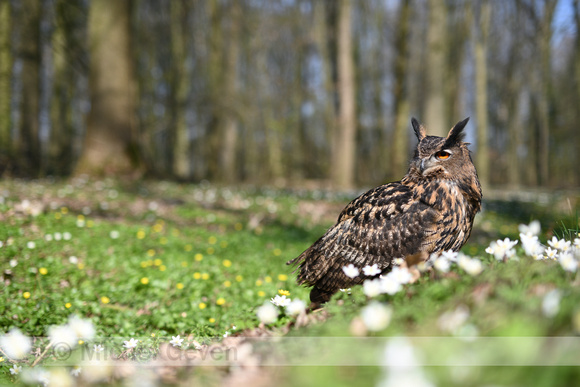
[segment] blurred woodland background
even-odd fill
[[[73,174],[140,176],[196,182],[206,179],[218,183],[304,183],[317,180],[338,188],[378,184],[403,177],[414,142],[410,125],[411,115],[425,123],[430,134],[444,135],[459,120],[471,115],[468,138],[483,185],[567,188],[580,186],[580,9],[579,0],[196,0],[0,0],[0,174],[6,177],[67,176]]]

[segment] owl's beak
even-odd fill
[[[425,172],[429,170],[437,164],[430,158],[427,159],[422,159],[420,163],[420,170],[422,175],[425,175]]]

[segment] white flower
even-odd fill
[[[578,262],[573,256],[573,255],[567,252],[563,252],[559,254],[558,260],[563,269],[570,272],[576,272],[578,268]]]
[[[54,232],[54,240],[58,241],[62,240],[62,234],[60,232],[56,232],[55,234]]]
[[[128,341],[124,341],[124,343],[123,347],[127,349],[131,349],[137,347],[138,343],[138,340],[134,339],[136,338],[132,338]]]
[[[555,316],[558,312],[561,298],[561,293],[558,289],[554,289],[547,293],[543,298],[541,308],[542,308],[542,312],[545,316],[550,318]]]
[[[371,331],[380,331],[386,328],[389,324],[391,319],[392,313],[392,309],[390,306],[383,304],[379,302],[375,301],[371,302],[361,310],[361,317],[367,329]]]
[[[116,230],[112,230],[114,231],[111,231],[109,235],[111,239],[118,239],[120,235],[120,232]]]
[[[404,259],[399,257],[400,258],[394,258],[393,261],[393,265],[398,266],[402,265],[405,261]]]
[[[22,369],[22,367],[15,364],[14,365],[13,363],[12,368],[9,369],[11,374],[14,375],[16,375],[20,373]]]
[[[0,337],[0,346],[4,352],[9,358],[14,359],[21,359],[25,357],[29,352],[31,348],[31,339],[23,334],[18,328],[12,328],[8,333],[8,334]]]
[[[305,311],[306,307],[306,303],[303,300],[299,299],[293,299],[286,307],[286,313],[289,315],[297,315]]]
[[[181,347],[184,340],[184,339],[179,337],[181,336],[179,335],[175,336],[172,336],[172,341],[171,339],[170,344],[174,347]]]
[[[551,237],[553,238],[547,243],[553,248],[562,251],[567,251],[570,247],[572,242],[561,239],[560,240],[555,236]]]
[[[445,332],[452,333],[458,332],[459,328],[465,324],[468,319],[470,315],[469,309],[464,305],[459,305],[456,309],[452,311],[448,311],[442,314],[439,318],[437,322],[439,329]]]
[[[385,276],[381,278],[380,279],[380,289],[381,293],[385,293],[390,295],[394,295],[402,289],[402,285],[392,277],[390,276]]]
[[[425,387],[435,387],[435,385],[428,380],[424,374],[418,360],[413,347],[407,338],[401,337],[397,337],[389,340],[384,350],[384,354],[382,360],[384,368],[383,376],[376,386],[381,387],[398,387],[402,386]]]
[[[94,338],[95,334],[95,329],[92,322],[90,320],[81,318],[76,315],[72,315],[69,319],[68,325],[74,332],[77,338],[77,339],[90,340]]]
[[[381,273],[381,271],[378,267],[378,264],[373,264],[372,266],[368,265],[364,267],[363,268],[363,272],[365,276],[375,276]]]
[[[45,240],[49,242],[53,240],[53,235],[51,234],[46,234],[45,236]]]
[[[71,369],[70,373],[72,376],[77,377],[79,376],[82,370],[81,368],[82,367],[76,366]]]
[[[70,256],[69,258],[69,262],[74,265],[78,264],[78,258],[75,256]]]
[[[550,247],[548,247],[544,252],[547,259],[557,259],[559,254],[557,250]]]
[[[574,247],[577,247],[575,248],[580,249],[580,238],[575,238],[574,241]]]
[[[515,249],[512,248],[519,242],[517,241],[511,241],[508,237],[503,240],[499,240],[492,242],[488,248],[487,247],[485,251],[490,254],[493,254],[497,260],[502,260],[508,258],[510,258],[515,255]]]
[[[537,220],[533,220],[529,225],[521,224],[518,227],[519,230],[521,234],[524,234],[528,236],[536,236],[540,234],[541,230],[541,226],[539,221]]]
[[[442,257],[448,259],[449,261],[456,262],[458,257],[458,252],[455,252],[451,250],[447,250],[449,251],[443,251],[441,254]]]
[[[78,341],[77,335],[73,329],[67,325],[62,326],[51,326],[48,331],[51,343],[54,345],[59,345],[62,347],[68,346],[68,348],[72,349],[77,345]]]
[[[540,243],[537,236],[528,234],[520,233],[520,239],[522,243],[522,246],[527,256],[535,257],[542,254],[544,250],[543,246]]]
[[[259,307],[256,311],[257,316],[260,321],[265,324],[269,324],[276,321],[279,313],[277,308],[273,305],[269,303],[265,302],[262,306]]]
[[[18,265],[18,261],[15,259],[11,259],[9,263],[12,268],[17,266]]]
[[[406,284],[410,282],[412,278],[412,276],[408,269],[406,268],[397,267],[393,267],[393,269],[387,275],[387,277],[390,277],[401,284]]]
[[[342,269],[346,276],[350,278],[353,278],[359,275],[360,272],[358,268],[356,268],[353,264],[349,264],[349,265],[343,267]]]
[[[480,274],[483,269],[483,265],[482,265],[481,261],[475,258],[471,258],[463,254],[461,254],[458,260],[458,266],[468,273],[469,275],[474,276]]]
[[[271,303],[277,306],[281,306],[284,307],[290,304],[291,300],[284,295],[277,295],[273,298],[271,298]]]
[[[33,249],[37,246],[36,245],[34,241],[31,241],[27,242],[27,246],[29,249]]]
[[[63,239],[65,240],[69,240],[73,237],[72,236],[70,232],[64,232],[63,235]]]
[[[94,345],[93,348],[94,352],[99,353],[104,351],[104,347],[100,344],[96,345]]]
[[[380,294],[381,294],[381,279],[377,278],[375,279],[368,279],[363,282],[363,291],[365,295],[372,298]]]
[[[438,271],[445,273],[449,271],[450,269],[450,265],[451,265],[449,260],[443,257],[439,257],[434,260],[433,265]]]
[[[29,384],[41,384],[44,386],[48,386],[50,382],[51,377],[51,373],[43,369],[37,368],[31,369],[33,368],[28,368],[22,372],[22,376],[21,378],[24,383]],[[52,383],[55,385],[70,385],[70,383]]]

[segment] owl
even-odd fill
[[[360,284],[367,278],[361,269],[366,266],[377,264],[382,274],[391,271],[394,259],[415,256],[427,257],[432,253],[450,250],[458,251],[470,236],[475,215],[481,208],[482,192],[479,180],[464,138],[464,130],[469,118],[459,122],[449,132],[447,137],[427,136],[425,128],[414,117],[411,121],[418,143],[407,173],[401,180],[374,188],[351,201],[341,212],[335,225],[299,256],[289,261],[288,265],[298,265],[297,283],[313,287],[310,294],[311,308],[326,302],[340,289]],[[360,274],[352,279],[346,275],[342,268],[350,264],[358,268]]]

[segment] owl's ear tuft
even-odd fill
[[[445,142],[445,146],[449,146],[454,145],[460,142],[462,142],[465,136],[464,129],[469,120],[469,117],[457,123],[450,131],[447,137]]]
[[[420,142],[425,136],[426,138],[426,132],[425,128],[422,124],[418,122],[418,120],[413,117],[411,120],[412,125],[417,138]]]

